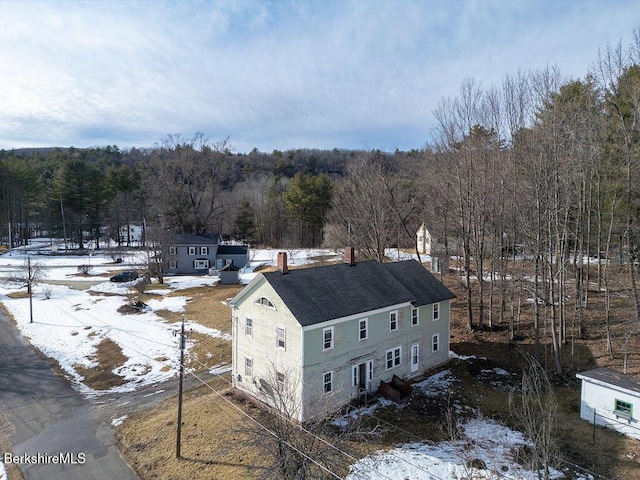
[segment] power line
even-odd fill
[[[289,447],[310,461],[335,478],[341,479],[343,478],[323,465],[285,440],[281,438],[274,432],[254,418],[249,415],[228,399],[214,389],[194,373],[189,371],[189,374],[195,378],[208,388],[215,394],[229,404],[234,409],[243,416],[247,418],[274,437],[286,444]]]
[[[335,478],[341,479],[343,478],[329,469],[307,454],[285,440],[281,439],[276,433],[272,431],[242,410],[210,386],[193,372],[187,372],[192,376],[197,379],[200,383],[208,388],[217,395],[228,403],[237,411],[255,423],[271,435],[281,441],[293,450],[304,457]],[[145,357],[170,368],[173,368],[173,366],[150,356],[131,347],[124,342],[120,342],[121,345]],[[52,304],[66,315],[85,326],[90,326],[62,309],[54,303]],[[220,376],[216,374],[219,378],[224,378]]]
[[[307,433],[345,456],[356,463],[359,459],[355,457],[306,429],[301,425],[296,423],[290,418],[273,408],[263,402],[262,402],[268,409],[301,430]],[[386,452],[392,455],[397,459],[410,465],[417,469],[429,474],[432,480],[445,480],[430,472],[423,467],[412,462],[391,452]],[[232,386],[231,382],[222,376],[216,373],[212,373],[223,380]],[[392,479],[380,472],[376,472],[376,474],[390,480]],[[201,365],[206,367],[203,363],[197,360]]]
[[[273,408],[265,404],[269,410],[290,422],[304,432],[312,436],[324,444],[344,455],[351,460],[357,462],[358,459],[324,439],[304,428],[301,424],[297,424],[280,412]],[[124,329],[111,325],[88,312],[84,314],[101,323],[107,328],[123,332],[140,339],[171,348],[175,348],[175,345],[170,345],[137,335],[133,331]],[[265,426],[241,410],[231,402],[216,391],[193,372],[187,372],[217,395],[225,400],[237,410],[267,431],[274,437],[279,438],[276,433],[271,431]],[[337,475],[291,444],[283,440],[285,444],[336,478],[342,478]],[[423,443],[423,439],[414,433],[407,431],[370,413],[369,416],[405,434],[412,436]],[[426,473],[436,480],[443,480],[421,466],[411,462],[405,458],[398,456],[392,452],[386,452],[399,460],[408,464]],[[173,366],[158,360],[135,349],[122,342],[118,342],[122,345],[132,351],[163,365],[173,368]],[[55,307],[74,320],[87,327],[91,326],[65,311],[54,302],[51,302]],[[562,462],[590,473],[588,470],[566,461]],[[219,374],[212,372],[215,375],[231,385],[231,382]],[[194,360],[207,369],[211,368],[197,359]],[[389,479],[391,478],[379,472],[377,474]],[[65,296],[62,297],[67,303],[72,304]],[[145,321],[134,319],[136,321],[149,325]],[[99,306],[100,309],[111,313],[112,312]],[[606,478],[598,475],[601,478]]]

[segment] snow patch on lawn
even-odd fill
[[[387,451],[381,451],[374,455],[366,457],[352,465],[350,473],[344,480],[359,480],[375,478],[384,478],[390,480],[437,480],[460,478],[519,480],[538,480],[538,472],[523,467],[516,460],[521,449],[529,445],[522,434],[491,420],[485,419],[473,419],[463,426],[463,439],[441,442],[436,444],[418,443],[407,443]],[[555,479],[565,478],[562,472],[553,469],[550,478]],[[586,480],[590,477],[573,477]]]

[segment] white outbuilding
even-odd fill
[[[627,436],[640,439],[640,380],[632,376],[623,374],[607,368],[599,368],[580,373],[576,375],[582,381],[580,417],[590,422],[611,429]]]

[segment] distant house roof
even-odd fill
[[[373,260],[355,263],[354,267],[344,263],[334,265],[292,270],[287,275],[279,271],[262,274],[282,299],[301,325],[307,326],[343,317],[362,313],[403,303],[412,303],[415,307],[455,298],[455,296],[418,262],[414,260],[391,263],[382,263]]]
[[[217,251],[218,255],[246,255],[249,248],[245,245],[220,245]]]
[[[241,270],[240,267],[237,266],[232,263],[230,263],[223,267],[220,271],[223,272],[236,272],[240,270]]]
[[[204,233],[202,234],[175,234],[171,236],[170,242],[181,245],[206,245],[217,244],[221,242],[221,235],[216,233],[214,234]]]
[[[595,381],[598,383],[604,383],[616,386],[640,394],[640,380],[632,376],[628,375],[606,368],[599,368],[583,372],[576,375],[578,378],[585,379],[590,379]]]

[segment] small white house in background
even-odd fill
[[[577,378],[582,379],[580,417],[590,422],[615,430],[620,433],[640,440],[640,380],[632,376],[623,374],[606,368],[599,368],[576,374]]]
[[[120,241],[124,243],[132,242],[141,243],[144,231],[144,230],[142,225],[130,224],[128,225],[124,225],[119,228],[119,237]]]
[[[437,239],[433,237],[431,232],[426,227],[425,223],[422,223],[417,232],[416,235],[417,244],[419,253],[431,255],[436,253],[435,251],[435,247],[437,243]]]

